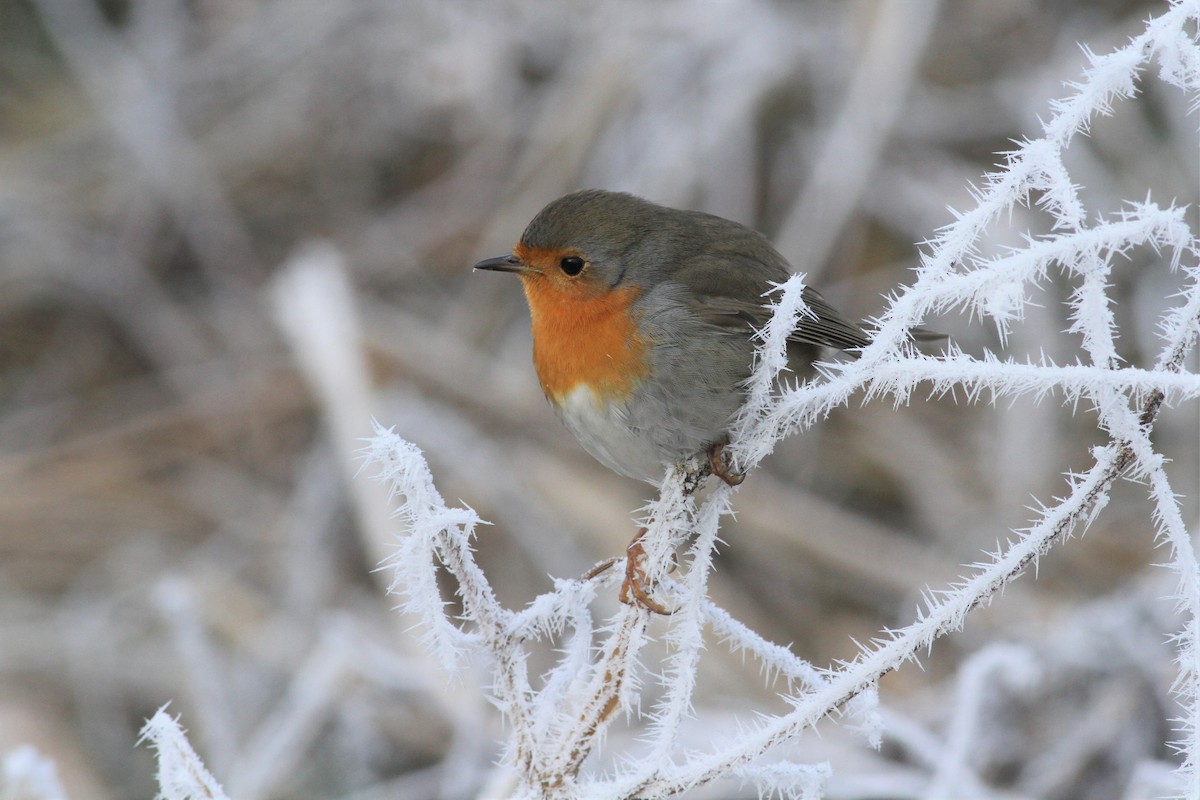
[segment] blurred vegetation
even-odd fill
[[[904,15],[877,1],[671,0],[545,4],[525,1],[5,0],[0,9],[0,748],[31,741],[56,760],[73,799],[153,795],[149,755],[133,749],[139,722],[171,698],[205,760],[231,791],[330,631],[406,659],[417,649],[391,616],[345,487],[358,465],[339,462],[325,419],[275,326],[266,291],[279,267],[312,240],[330,241],[344,259],[354,286],[381,419],[426,449],[447,497],[461,497],[498,524],[478,544],[506,603],[526,603],[556,575],[573,576],[624,547],[648,489],[604,472],[563,431],[540,396],[530,363],[526,308],[515,281],[466,271],[476,259],[505,252],[542,204],[576,187],[599,186],[721,214],[762,229],[838,306],[867,319],[908,276],[921,240],[971,202],[968,188],[1038,121],[1086,63],[1078,41],[1099,53],[1126,40],[1163,2],[915,2]],[[956,406],[952,397],[897,410],[879,404],[846,409],[790,443],[747,482],[717,570],[719,601],[755,628],[820,664],[854,652],[851,641],[908,618],[921,586],[943,582],[1025,519],[1025,506],[1062,490],[1061,472],[1086,465],[1095,430],[1052,402],[1003,408]],[[256,787],[269,797],[474,796],[496,754],[497,719],[472,734],[399,666],[393,675],[342,679],[313,717],[296,722],[295,765]],[[937,695],[962,654],[997,636],[1027,637],[1111,591],[1143,592],[1156,556],[1141,489],[1128,485],[1086,538],[1061,550],[919,671],[894,676],[894,690],[933,726],[945,717]],[[1146,94],[1097,124],[1070,165],[1095,213],[1117,213],[1123,198],[1197,203],[1194,101],[1148,82]],[[929,320],[967,350],[1071,359],[1077,351],[1060,301],[1071,288],[1052,281],[1010,342],[970,319]],[[1162,757],[1164,688],[1116,659],[1111,674],[1064,686],[1069,703],[1129,700],[1130,714],[1116,717],[1130,753]],[[1145,365],[1155,352],[1154,325],[1176,283],[1153,253],[1133,252],[1114,289],[1127,360]],[[1198,486],[1195,408],[1164,416],[1156,431],[1183,487]],[[1070,773],[1045,777],[1040,797],[1107,797],[1104,782]],[[722,707],[764,690],[731,662],[709,691]],[[1039,754],[1033,736],[1027,749],[997,750],[996,780],[1027,780]],[[1091,751],[1115,776],[1132,768],[1101,734]],[[481,448],[500,455],[502,477],[466,465]],[[1046,223],[1031,211],[995,249]],[[840,120],[854,135],[830,144]],[[1054,705],[1029,703],[1028,721]]]

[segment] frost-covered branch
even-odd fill
[[[229,800],[222,788],[209,772],[190,744],[176,719],[167,714],[164,706],[142,727],[142,740],[148,742],[155,751],[158,764],[158,780],[161,800]]]

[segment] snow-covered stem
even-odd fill
[[[403,499],[398,515],[408,523],[411,533],[389,563],[395,575],[391,591],[401,596],[406,610],[424,620],[433,646],[448,669],[456,669],[462,650],[480,641],[496,661],[494,688],[516,735],[514,760],[534,769],[534,750],[528,738],[532,730],[529,686],[523,655],[511,630],[512,613],[501,606],[474,557],[470,541],[481,521],[472,509],[448,507],[434,485],[421,451],[389,431],[376,425],[376,435],[371,441],[370,462],[380,467],[379,478],[387,483],[393,496]],[[433,557],[438,558],[455,577],[466,617],[474,622],[478,631],[471,635],[460,630],[447,616],[437,585]]]
[[[1086,474],[1074,480],[1071,493],[1057,505],[1044,511],[1041,519],[1003,552],[993,554],[993,561],[977,566],[977,571],[929,603],[915,623],[875,641],[848,664],[831,673],[824,683],[792,698],[793,712],[764,722],[756,729],[741,737],[742,748],[694,762],[691,769],[678,769],[674,774],[640,784],[629,796],[667,796],[728,773],[842,709],[849,701],[876,686],[880,678],[916,657],[943,635],[960,629],[969,611],[986,603],[1079,524],[1088,522],[1107,499],[1107,491],[1128,466],[1133,456],[1127,447],[1109,446],[1095,449],[1096,462]],[[1143,411],[1147,431],[1161,406],[1152,402]]]
[[[209,772],[188,741],[177,720],[169,715],[164,707],[159,709],[141,730],[142,741],[148,742],[155,751],[158,764],[157,777],[160,789],[158,800],[229,800],[220,785]]]

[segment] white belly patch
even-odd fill
[[[587,384],[580,384],[564,397],[562,403],[557,409],[560,417],[586,450],[599,461],[620,474],[658,484],[665,474],[666,463],[657,451],[650,435],[631,426],[628,407],[623,403],[601,403]]]

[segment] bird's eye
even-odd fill
[[[584,269],[585,263],[583,259],[577,256],[566,256],[560,260],[560,267],[565,274],[572,277],[578,275]]]

